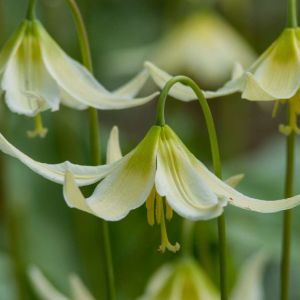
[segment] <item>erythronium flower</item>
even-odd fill
[[[216,300],[220,299],[219,292],[206,273],[194,259],[190,258],[182,258],[174,263],[170,263],[163,266],[152,276],[144,294],[139,300],[162,300],[169,299],[184,300],[188,299],[203,300]],[[263,281],[263,276],[266,260],[265,254],[258,254],[246,261],[240,272],[233,290],[229,299],[232,300],[264,300]]]
[[[300,32],[300,28],[297,27],[293,28],[286,28],[272,44],[250,67],[245,70],[239,67],[235,70],[233,78],[221,88],[215,92],[206,92],[205,95],[208,98],[223,96],[239,92],[242,94],[242,98],[253,101],[269,101],[286,100],[290,101],[292,112],[294,116],[289,126],[281,126],[281,131],[288,135],[291,131],[300,132],[297,123],[297,117],[300,113]],[[172,76],[156,66],[150,63],[145,63],[146,66],[150,72],[151,76],[158,86],[162,87]],[[177,99],[185,101],[191,101],[197,99],[194,93],[190,88],[178,83],[174,88],[170,94]]]
[[[19,26],[15,33],[3,48],[0,54],[0,62],[1,88],[5,95],[5,99],[8,106],[13,112],[30,116],[34,116],[43,111],[49,109],[53,111],[58,110],[60,104],[76,109],[82,110],[90,106],[99,109],[121,109],[128,108],[144,104],[154,98],[158,94],[156,93],[146,97],[134,98],[138,93],[144,84],[148,77],[148,73],[144,70],[131,81],[113,92],[106,90],[92,75],[87,69],[67,55],[50,36],[39,21],[35,19],[30,20],[26,19]],[[41,125],[39,131],[34,133],[41,135],[45,134]]]
[[[248,197],[239,192],[221,180],[206,168],[186,147],[170,127],[157,125],[152,127],[144,138],[131,152],[119,159],[120,152],[116,129],[113,130],[109,143],[108,152],[109,163],[105,165],[95,166],[76,165],[69,162],[58,164],[48,164],[35,161],[20,151],[12,145],[0,134],[0,149],[5,153],[17,158],[35,172],[50,180],[64,185],[64,196],[68,205],[92,214],[109,221],[117,221],[125,217],[130,211],[139,207],[146,203],[149,224],[157,223],[161,225],[162,241],[160,251],[168,250],[175,251],[179,250],[179,245],[172,246],[167,237],[165,218],[171,219],[173,210],[181,216],[191,220],[205,220],[215,218],[222,214],[224,207],[228,203],[241,208],[263,213],[272,213],[292,208],[300,204],[300,195],[295,196],[287,199],[270,201],[261,200]],[[85,199],[78,187],[100,182],[91,196]]]
[[[30,279],[37,294],[40,298],[38,299],[45,300],[93,300],[95,299],[90,293],[77,275],[73,274],[69,277],[70,292],[71,296],[66,296],[57,290],[43,274],[39,269],[35,267],[31,267],[29,270],[29,275]]]

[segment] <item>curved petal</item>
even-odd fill
[[[119,141],[119,131],[117,126],[114,126],[111,131],[110,134],[108,141],[107,148],[107,164],[109,164],[119,160],[122,158],[122,154]]]
[[[156,159],[159,136],[160,136],[161,127],[157,126],[153,126],[140,144],[130,153],[118,161],[118,166],[101,182],[98,185],[92,196],[87,199],[87,203],[88,205],[95,215],[107,220],[116,221],[123,218],[132,210],[142,205],[146,200],[153,188],[156,168]]]
[[[277,99],[288,99],[294,96],[299,88],[300,84],[300,53],[299,42],[296,30],[292,28],[286,28],[279,37],[265,52],[261,57],[248,71],[253,74],[254,78],[261,88],[263,90],[274,98]]]
[[[15,54],[11,55],[4,72],[2,83],[2,88],[5,92],[5,97],[8,107],[14,112],[31,116],[35,115],[36,113],[44,110],[50,108],[54,111],[58,109],[59,105],[59,90],[57,84],[50,76],[43,63],[39,46],[38,41],[31,29],[31,25],[28,25],[22,41],[17,49]]]
[[[71,300],[65,296],[58,291],[48,280],[39,269],[35,267],[31,267],[29,270],[29,276],[36,292],[42,300]]]
[[[132,99],[128,94],[135,94],[140,88],[142,80],[138,77],[139,80],[135,80],[114,93],[110,93],[101,85],[95,79],[88,70],[65,54],[40,24],[36,20],[35,24],[41,41],[42,56],[45,64],[49,72],[63,90],[74,98],[79,102],[85,105],[94,107],[100,109],[122,109],[141,105],[150,101],[156,97],[159,93],[154,93],[146,97]]]
[[[179,148],[170,134],[171,129],[167,127],[163,127],[161,134],[161,138],[158,155],[156,180],[155,180],[157,192],[162,196],[166,197],[169,204],[178,214],[186,218],[194,220],[201,220],[210,219],[219,216],[223,211],[224,202],[217,197],[216,195],[205,182],[197,170],[190,161],[187,154]]]
[[[81,280],[77,275],[74,274],[70,276],[70,284],[72,292],[72,300],[95,300],[95,299],[90,293],[85,286]]]
[[[66,92],[64,89],[60,88],[60,100],[62,104],[73,109],[80,110],[84,110],[88,108],[89,106],[80,102],[75,98]]]
[[[158,86],[161,89],[163,89],[165,85],[169,80],[173,78],[171,75],[154,65],[153,63],[149,62],[145,62],[144,67],[149,70],[150,75],[153,80]],[[179,100],[187,102],[192,101],[197,99],[197,98],[194,92],[191,88],[180,83],[176,83],[172,88],[170,91],[169,95]]]
[[[74,174],[77,185],[83,186],[95,183],[104,177],[112,170],[116,167],[116,164],[109,165],[95,166],[86,166],[73,164],[69,162],[66,162],[58,164],[48,164],[39,162],[34,160],[16,148],[6,140],[2,134],[0,134],[0,150],[5,153],[20,160],[24,164],[36,173],[47,179],[60,184],[63,184],[66,170],[70,171]]]
[[[225,183],[207,169],[207,167],[196,158],[186,147],[173,131],[169,130],[170,134],[176,143],[178,149],[183,152],[187,154],[191,164],[195,167],[197,171],[201,176],[206,185],[217,195],[231,204],[238,207],[248,210],[264,213],[273,213],[293,208],[300,204],[300,195],[295,196],[290,198],[278,200],[262,200],[254,198],[249,197],[239,192]]]

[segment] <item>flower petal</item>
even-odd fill
[[[160,89],[163,89],[165,85],[169,80],[173,78],[171,75],[154,65],[153,63],[149,62],[145,62],[144,67],[149,70],[150,75],[154,82],[158,85]],[[197,98],[194,92],[191,88],[180,83],[176,83],[172,88],[170,91],[169,95],[179,100],[189,102],[187,101],[192,101],[197,99]]]
[[[110,134],[108,141],[107,150],[107,164],[113,163],[113,162],[117,161],[122,158],[122,154],[119,141],[119,131],[117,126],[114,126],[111,131]]]
[[[20,160],[24,164],[36,173],[40,175],[45,178],[57,183],[63,184],[66,170],[70,171],[74,174],[75,178],[77,184],[81,186],[92,184],[98,181],[104,177],[112,170],[116,167],[116,164],[99,166],[86,166],[73,164],[69,162],[66,162],[58,164],[48,164],[39,162],[34,160],[19,150],[7,141],[1,133],[0,135],[0,150],[5,153]]]
[[[248,300],[261,300],[265,299],[264,295],[263,280],[263,276],[264,270],[266,266],[266,255],[263,253],[259,253],[252,257],[244,264],[240,273],[235,287],[231,299],[234,300],[241,300],[239,299]]]
[[[158,144],[161,128],[158,126],[153,126],[143,140],[134,150],[117,162],[118,166],[101,182],[99,184],[91,197],[87,199],[88,205],[95,215],[107,220],[116,221],[124,217],[132,210],[142,205],[146,200],[153,188],[156,168],[156,159]]]
[[[162,129],[158,155],[156,180],[155,181],[157,190],[160,195],[166,197],[169,204],[178,214],[186,218],[194,220],[201,220],[210,219],[219,216],[223,211],[223,206],[226,204],[216,196],[216,195],[205,182],[197,170],[190,161],[184,150],[179,148],[176,142],[170,133],[171,129],[166,126]]]
[[[17,49],[15,54],[11,55],[4,72],[2,83],[2,88],[5,92],[5,97],[7,104],[11,110],[17,113],[33,116],[38,112],[51,108],[53,111],[58,109],[59,105],[59,90],[57,84],[50,76],[43,63],[39,46],[38,41],[32,30],[31,25],[28,25],[22,41]]]
[[[111,93],[98,83],[88,70],[65,54],[61,49],[49,35],[43,27],[37,21],[35,22],[41,41],[41,46],[43,59],[48,70],[51,75],[65,92],[70,95],[82,104],[100,109],[119,109],[132,107],[141,105],[155,98],[159,93],[154,93],[146,97],[132,99],[128,95],[137,93],[141,86],[141,79],[144,75],[138,75],[138,80],[134,80],[126,86],[118,90],[114,93]]]
[[[72,292],[72,300],[93,300],[95,299],[90,293],[85,286],[81,280],[77,275],[74,274],[70,276],[70,284]],[[52,299],[55,300],[57,299]]]
[[[233,176],[232,176],[229,178],[225,180],[225,183],[234,188],[240,184],[240,183],[244,178],[245,177],[244,174],[238,174]]]
[[[35,290],[39,296],[41,300],[51,300],[49,299],[56,300],[71,300],[65,296],[58,291],[57,290],[48,280],[39,269],[35,267],[31,267],[29,270],[29,276]]]

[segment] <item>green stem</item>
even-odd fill
[[[283,228],[282,247],[281,270],[281,300],[288,300],[289,284],[290,258],[291,246],[292,210],[288,210],[283,213]],[[293,196],[294,174],[295,148],[295,132],[293,131],[288,135],[287,139],[286,166],[285,192],[285,197],[287,198]],[[294,112],[291,104],[289,102],[289,114],[288,116],[289,120],[289,124],[291,124],[293,117]]]
[[[28,20],[32,20],[35,19],[36,16],[35,11],[36,4],[36,0],[29,0],[29,1],[26,17]]]
[[[296,27],[298,26],[297,17],[297,0],[288,0],[288,6],[287,21],[288,27]]]
[[[195,225],[196,223],[192,221],[185,219],[183,219],[182,228],[182,254],[185,256],[192,256],[193,233],[194,233]]]
[[[202,90],[198,86],[193,80],[185,76],[176,76],[169,80],[166,84],[161,93],[158,104],[156,124],[159,126],[165,126],[165,106],[167,97],[171,88],[178,82],[183,84],[192,88],[198,99],[200,105],[203,111],[209,135],[213,164],[215,174],[220,178],[222,177],[222,171],[220,155],[217,136],[213,118],[207,101],[203,94]],[[223,215],[218,218],[218,228],[219,250],[220,272],[220,280],[221,300],[228,300],[227,289],[227,280],[226,276],[227,272],[226,259],[226,229],[225,216]]]
[[[85,25],[79,8],[75,0],[66,0],[72,13],[75,23],[81,51],[82,59],[84,66],[93,74],[93,68],[90,47],[87,33]],[[114,300],[116,297],[114,280],[114,276],[112,256],[109,229],[108,223],[102,219],[102,231],[103,237],[105,258],[106,264],[106,275],[108,286],[108,292],[110,300]],[[89,108],[90,139],[91,150],[94,164],[97,165],[101,164],[101,150],[100,131],[98,123],[98,111],[94,108]]]

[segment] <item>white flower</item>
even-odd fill
[[[176,262],[167,264],[162,267],[152,276],[144,294],[139,300],[162,300],[169,299],[184,300],[188,299],[203,300],[219,300],[220,298],[218,291],[208,276],[196,261],[191,258],[183,258],[185,259],[180,259]],[[265,255],[260,253],[248,259],[244,265],[243,265],[234,288],[229,298],[231,300],[264,300],[263,281],[263,276],[266,260]]]
[[[155,97],[156,93],[146,97],[138,98],[134,98],[143,86],[148,77],[147,71],[143,71],[127,84],[113,92],[106,90],[90,73],[87,69],[67,55],[56,43],[37,20],[24,20],[10,40],[5,45],[0,54],[0,62],[1,88],[5,94],[5,99],[8,106],[13,112],[29,116],[33,116],[44,110],[50,109],[53,111],[59,109],[60,103],[75,109],[85,109],[90,106],[99,109],[121,109],[141,105],[149,101]]]
[[[47,279],[39,269],[35,267],[31,267],[29,270],[29,276],[35,290],[37,294],[41,300],[93,300],[95,299],[90,293],[77,275],[73,274],[69,277],[70,292],[71,296],[66,296],[58,291]]]
[[[224,207],[228,203],[241,208],[263,213],[272,213],[290,209],[300,204],[300,195],[285,199],[270,201],[256,199],[244,195],[221,180],[206,168],[185,146],[169,126],[153,126],[142,141],[130,152],[122,158],[118,140],[117,128],[113,129],[108,145],[108,157],[109,163],[105,165],[93,166],[76,165],[69,162],[58,164],[48,164],[39,162],[32,159],[13,146],[0,133],[0,150],[9,155],[17,158],[35,172],[50,180],[64,185],[64,196],[68,205],[92,214],[109,221],[116,221],[125,217],[130,211],[139,207],[146,203],[148,220],[150,225],[156,223],[161,225],[162,242],[160,250],[178,251],[179,247],[178,243],[174,246],[169,243],[167,236],[165,219],[170,220],[173,214],[173,210],[182,217],[192,220],[205,220],[215,218],[222,214]],[[86,186],[100,181],[92,195],[85,199],[78,186]],[[237,182],[240,178],[236,178],[229,183]]]

